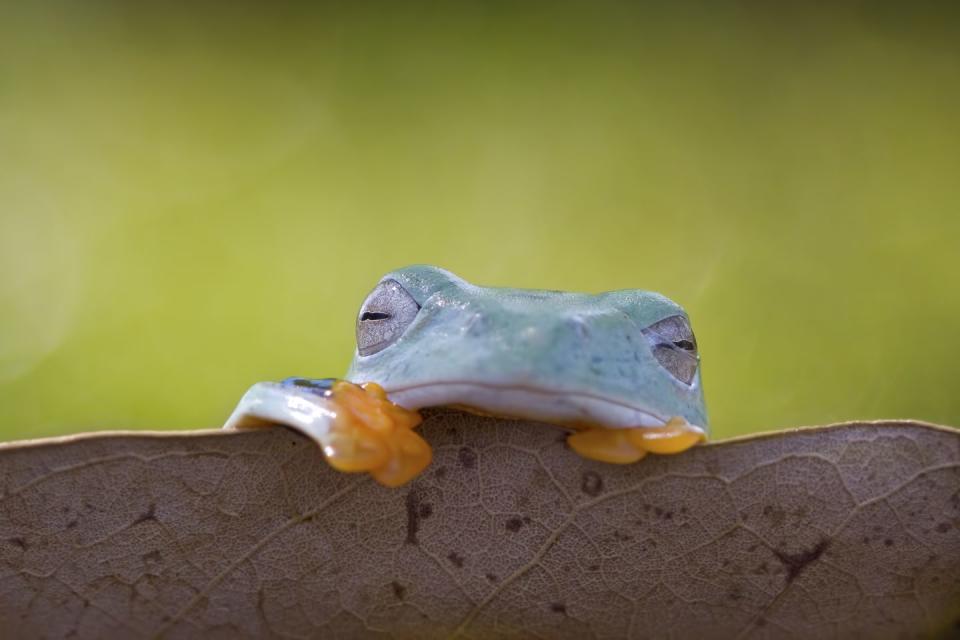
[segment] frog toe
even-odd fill
[[[431,461],[432,453],[430,445],[412,430],[422,421],[420,415],[390,402],[383,388],[372,382],[360,385],[338,380],[332,387],[332,397],[340,409],[331,436],[344,438],[332,456],[325,443],[324,450],[331,465],[343,471],[369,471],[375,480],[389,488],[404,484],[421,473]]]
[[[627,432],[632,430],[591,427],[570,435],[567,439],[567,443],[572,449],[585,458],[616,464],[628,464],[641,460],[647,452],[632,440]]]
[[[432,457],[432,452],[428,443],[416,433],[408,429],[399,429],[388,441],[389,453],[384,464],[370,471],[373,478],[382,485],[389,487],[396,487],[404,484],[420,474],[430,464]]]
[[[355,425],[343,427],[338,426],[320,439],[324,454],[329,464],[337,470],[345,472],[354,472],[371,471],[384,465],[390,460],[390,449],[384,438],[368,429]]]
[[[706,440],[705,431],[699,427],[690,424],[682,418],[674,417],[665,425],[661,427],[630,429],[630,436],[635,445],[651,453],[663,455],[670,455],[683,452],[697,444]]]

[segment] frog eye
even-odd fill
[[[396,280],[385,280],[379,284],[367,297],[361,307],[356,326],[356,339],[359,356],[366,356],[374,354],[393,344],[402,334],[416,316],[421,307]]]
[[[699,356],[695,337],[686,317],[678,315],[668,317],[649,326],[642,331],[647,339],[653,354],[659,363],[665,368],[678,380],[688,385],[692,384],[699,364]]]

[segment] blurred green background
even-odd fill
[[[701,344],[707,400],[716,436],[857,418],[910,417],[960,426],[960,283],[960,21],[936,4],[852,3],[670,2],[660,6],[619,2],[487,3],[210,4],[49,1],[0,8],[0,440],[100,429],[218,427],[250,383],[292,375],[329,376],[344,373],[353,348],[354,312],[383,271],[417,261],[442,265],[479,284],[593,291],[637,287],[662,291],[688,308]]]

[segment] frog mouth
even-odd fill
[[[392,402],[411,410],[437,406],[453,406],[488,415],[528,419],[567,426],[619,428],[663,427],[669,420],[643,408],[637,407],[607,397],[578,391],[547,389],[529,386],[497,385],[463,381],[452,381],[421,384],[407,387],[388,388],[387,393]]]

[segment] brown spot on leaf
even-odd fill
[[[406,527],[406,536],[405,543],[417,546],[418,542],[417,536],[420,522],[419,495],[415,488],[411,488],[407,493],[405,499],[405,504],[407,516]]]
[[[782,508],[770,505],[764,507],[762,512],[764,516],[771,520],[774,526],[778,526],[782,525],[786,518],[786,513]]]
[[[506,521],[505,526],[507,530],[512,532],[516,532],[520,530],[524,523],[523,519],[519,517],[511,517]]]
[[[550,604],[550,610],[555,613],[566,614],[566,607],[564,603],[560,602],[555,602]]]
[[[466,469],[471,469],[475,468],[477,460],[477,454],[473,449],[466,447],[461,447],[458,451],[458,460],[461,466]]]
[[[585,494],[591,497],[595,497],[602,493],[604,485],[602,478],[599,474],[593,471],[587,471],[582,474],[581,481],[581,491]]]
[[[406,589],[403,585],[396,581],[392,581],[391,584],[392,592],[396,599],[401,600],[405,598],[406,593]]]
[[[791,583],[805,568],[818,559],[829,546],[829,540],[823,539],[811,549],[794,554],[789,554],[779,550],[774,550],[774,554],[783,564],[786,570],[786,580],[787,584]]]
[[[146,553],[141,556],[141,559],[147,562],[161,562],[163,558],[161,552],[158,550],[153,550]]]
[[[464,566],[465,558],[456,552],[452,551],[447,555],[447,559],[458,568],[462,568]]]
[[[23,550],[28,549],[28,545],[25,538],[21,536],[16,536],[6,539],[9,543]]]
[[[138,516],[132,523],[131,526],[134,526],[141,523],[151,521],[156,521],[156,503],[151,503],[146,511]]]

